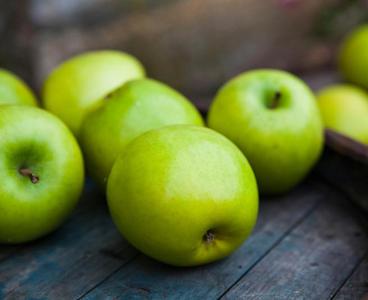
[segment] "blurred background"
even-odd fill
[[[34,89],[39,90],[43,80],[53,67],[68,57],[86,50],[108,48],[124,50],[138,57],[147,68],[149,76],[164,81],[189,96],[202,97],[210,95],[224,82],[236,74],[249,68],[264,67],[284,68],[299,74],[307,74],[330,69],[334,63],[337,46],[344,35],[358,24],[368,20],[368,0],[362,0],[194,0],[34,0],[10,1],[0,0],[0,65],[13,71],[24,78]]]

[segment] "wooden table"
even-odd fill
[[[91,182],[87,183],[80,205],[67,223],[56,232],[38,241],[22,246],[0,246],[0,299],[191,299],[292,299],[327,299],[348,300],[361,299],[368,291],[368,216],[355,203],[368,203],[368,167],[328,150],[313,173],[299,186],[287,195],[273,198],[261,198],[258,223],[252,235],[238,251],[228,258],[219,262],[197,268],[177,268],[166,266],[143,255],[129,245],[116,230],[108,213],[104,197]],[[336,76],[329,72],[305,78],[314,89],[336,81]],[[209,101],[205,99],[196,103],[203,112],[207,109]]]
[[[367,216],[359,209],[338,189],[324,180],[318,172],[314,172],[306,181],[289,194],[274,198],[261,198],[259,221],[253,234],[240,249],[227,259],[205,266],[193,268],[177,268],[166,266],[143,255],[131,247],[116,230],[108,214],[103,196],[99,194],[95,186],[88,181],[81,203],[69,221],[60,229],[47,237],[25,246],[0,246],[0,299],[167,299],[339,299],[361,299],[368,290],[368,259]]]

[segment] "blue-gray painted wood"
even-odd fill
[[[339,291],[333,299],[336,300],[359,300],[368,299],[368,254],[364,259],[357,267],[351,277],[347,280]]]
[[[335,294],[337,299],[350,299],[365,292],[366,265],[357,266],[368,249],[367,238],[354,213],[354,208],[340,203],[344,198],[331,192],[331,188],[317,182],[313,179],[305,183],[288,195],[272,199],[262,199],[259,222],[254,233],[240,249],[227,259],[210,265],[194,268],[175,268],[164,265],[140,254],[126,243],[118,233],[111,221],[102,196],[97,194],[95,189],[89,186],[81,204],[72,218],[59,230],[45,238],[30,244],[17,247],[0,246],[0,299],[139,299],[143,298],[156,299],[168,298],[173,299],[214,299],[223,295],[229,299],[247,298],[245,299],[283,299],[304,298],[296,291],[302,291],[306,299],[326,299]],[[353,292],[356,287],[360,288],[358,292]],[[355,268],[354,276],[349,279]]]
[[[176,268],[167,266],[141,255],[87,295],[84,299],[137,299],[146,297],[152,299],[198,299],[202,298],[209,299],[214,299],[218,297],[255,264],[297,224],[313,210],[323,194],[319,187],[311,183],[307,183],[288,195],[274,199],[262,199],[258,226],[254,233],[242,247],[229,258],[220,262],[197,268]]]
[[[351,212],[350,202],[344,203],[340,194],[333,193],[307,218],[297,227],[291,233],[245,276],[225,295],[223,299],[260,299],[265,300],[272,299],[308,299],[312,300],[329,299],[345,281],[365,254],[368,247],[368,239],[362,226]]]
[[[103,198],[93,189],[87,191],[82,202],[75,215],[59,230],[45,238],[25,246],[0,263],[0,299],[71,299],[78,298],[137,254],[124,240],[116,230],[108,214]]]

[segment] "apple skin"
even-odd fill
[[[318,100],[318,103],[325,126],[325,127],[345,135],[360,142],[368,145],[368,94],[362,89],[353,85],[343,84],[339,84],[327,87],[318,92],[317,96]]]
[[[364,25],[359,27],[349,34],[343,42],[341,46],[338,59],[339,67],[341,73],[345,79],[352,83],[359,85],[363,87],[368,88],[368,25]]]
[[[139,79],[128,82],[109,95],[102,105],[96,110],[88,115],[83,123],[80,134],[80,143],[86,159],[86,163],[89,173],[102,188],[106,189],[106,181],[114,162],[118,155],[130,141],[139,135],[147,131],[168,125],[181,124],[197,125],[202,126],[204,125],[203,119],[195,107],[186,98],[176,91],[168,86],[155,80],[147,79]]]
[[[311,169],[319,157],[323,146],[323,127],[321,118],[314,95],[305,83],[293,75],[283,71],[267,69],[246,72],[231,80],[217,94],[211,106],[208,117],[209,127],[223,134],[235,143],[243,152],[249,161],[256,175],[260,193],[272,195],[287,192],[300,182]]]
[[[31,90],[23,80],[18,77],[14,74],[4,69],[0,69],[0,105],[5,104],[13,104],[24,105],[37,106],[37,101],[35,96]]]
[[[191,266],[205,264],[225,257],[241,245],[251,232],[256,222],[258,210],[258,195],[256,181],[251,167],[239,149],[225,137],[207,128],[189,125],[173,125],[147,132],[132,141],[118,157],[109,176],[107,195],[109,208],[115,224],[126,239],[143,253],[167,264],[178,266]]]
[[[144,77],[145,73],[144,69],[140,62],[132,56],[125,53],[111,50],[98,51],[88,52],[74,57],[61,64],[51,73],[45,82],[43,89],[43,101],[45,108],[53,113],[63,120],[76,136],[78,136],[80,126],[86,114],[95,107],[102,98],[128,80]]]
[[[14,244],[26,242],[36,239],[45,235],[59,227],[69,215],[77,203],[83,187],[84,175],[83,161],[80,149],[74,137],[68,128],[53,115],[41,109],[29,106],[13,105],[1,105],[0,110],[0,178],[1,182],[0,191],[0,244]]]

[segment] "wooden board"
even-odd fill
[[[365,258],[368,248],[368,243],[363,218],[359,217],[359,213],[342,194],[313,176],[289,194],[281,197],[261,199],[260,216],[256,229],[247,242],[229,258],[210,265],[193,268],[173,268],[155,261],[139,253],[127,244],[117,232],[108,215],[103,196],[98,193],[93,185],[88,184],[82,202],[73,216],[61,229],[41,240],[19,247],[0,246],[0,299],[169,299],[216,299],[222,297],[229,299],[330,299],[335,293],[337,297],[361,295],[365,292]],[[363,286],[356,292],[350,286]]]
[[[335,300],[347,300],[345,299],[354,300],[368,300],[368,256],[366,256],[357,267],[354,271],[351,277],[347,280],[339,291],[336,295]]]
[[[69,222],[59,230],[48,237],[15,250],[11,256],[0,263],[0,299],[4,298],[16,299],[32,297],[37,298],[47,297],[53,299],[66,297],[70,299],[77,298],[82,294],[120,267],[121,260],[127,261],[136,255],[136,251],[131,248],[121,237],[116,230],[107,212],[104,199],[93,186],[88,186],[79,208]],[[5,246],[5,251],[10,252]]]
[[[252,267],[302,219],[314,209],[317,202],[321,200],[322,196],[316,186],[310,185],[311,189],[301,188],[286,197],[277,199],[266,199],[261,205],[258,225],[253,235],[247,243],[230,258],[221,262],[212,265],[190,269],[175,268],[167,267],[146,257],[141,255],[87,295],[87,299],[113,297],[117,295],[122,299],[130,299],[149,292],[150,297],[156,298],[173,297],[178,298],[191,297],[200,298],[207,297],[211,299],[219,297],[230,286]]]
[[[367,252],[368,240],[362,227],[354,220],[354,216],[346,208],[346,204],[340,203],[342,199],[337,193],[327,195],[323,202],[284,239],[254,268],[240,280],[230,292],[226,294],[226,299],[317,299],[328,299],[332,297],[346,279],[346,275],[351,273]]]

